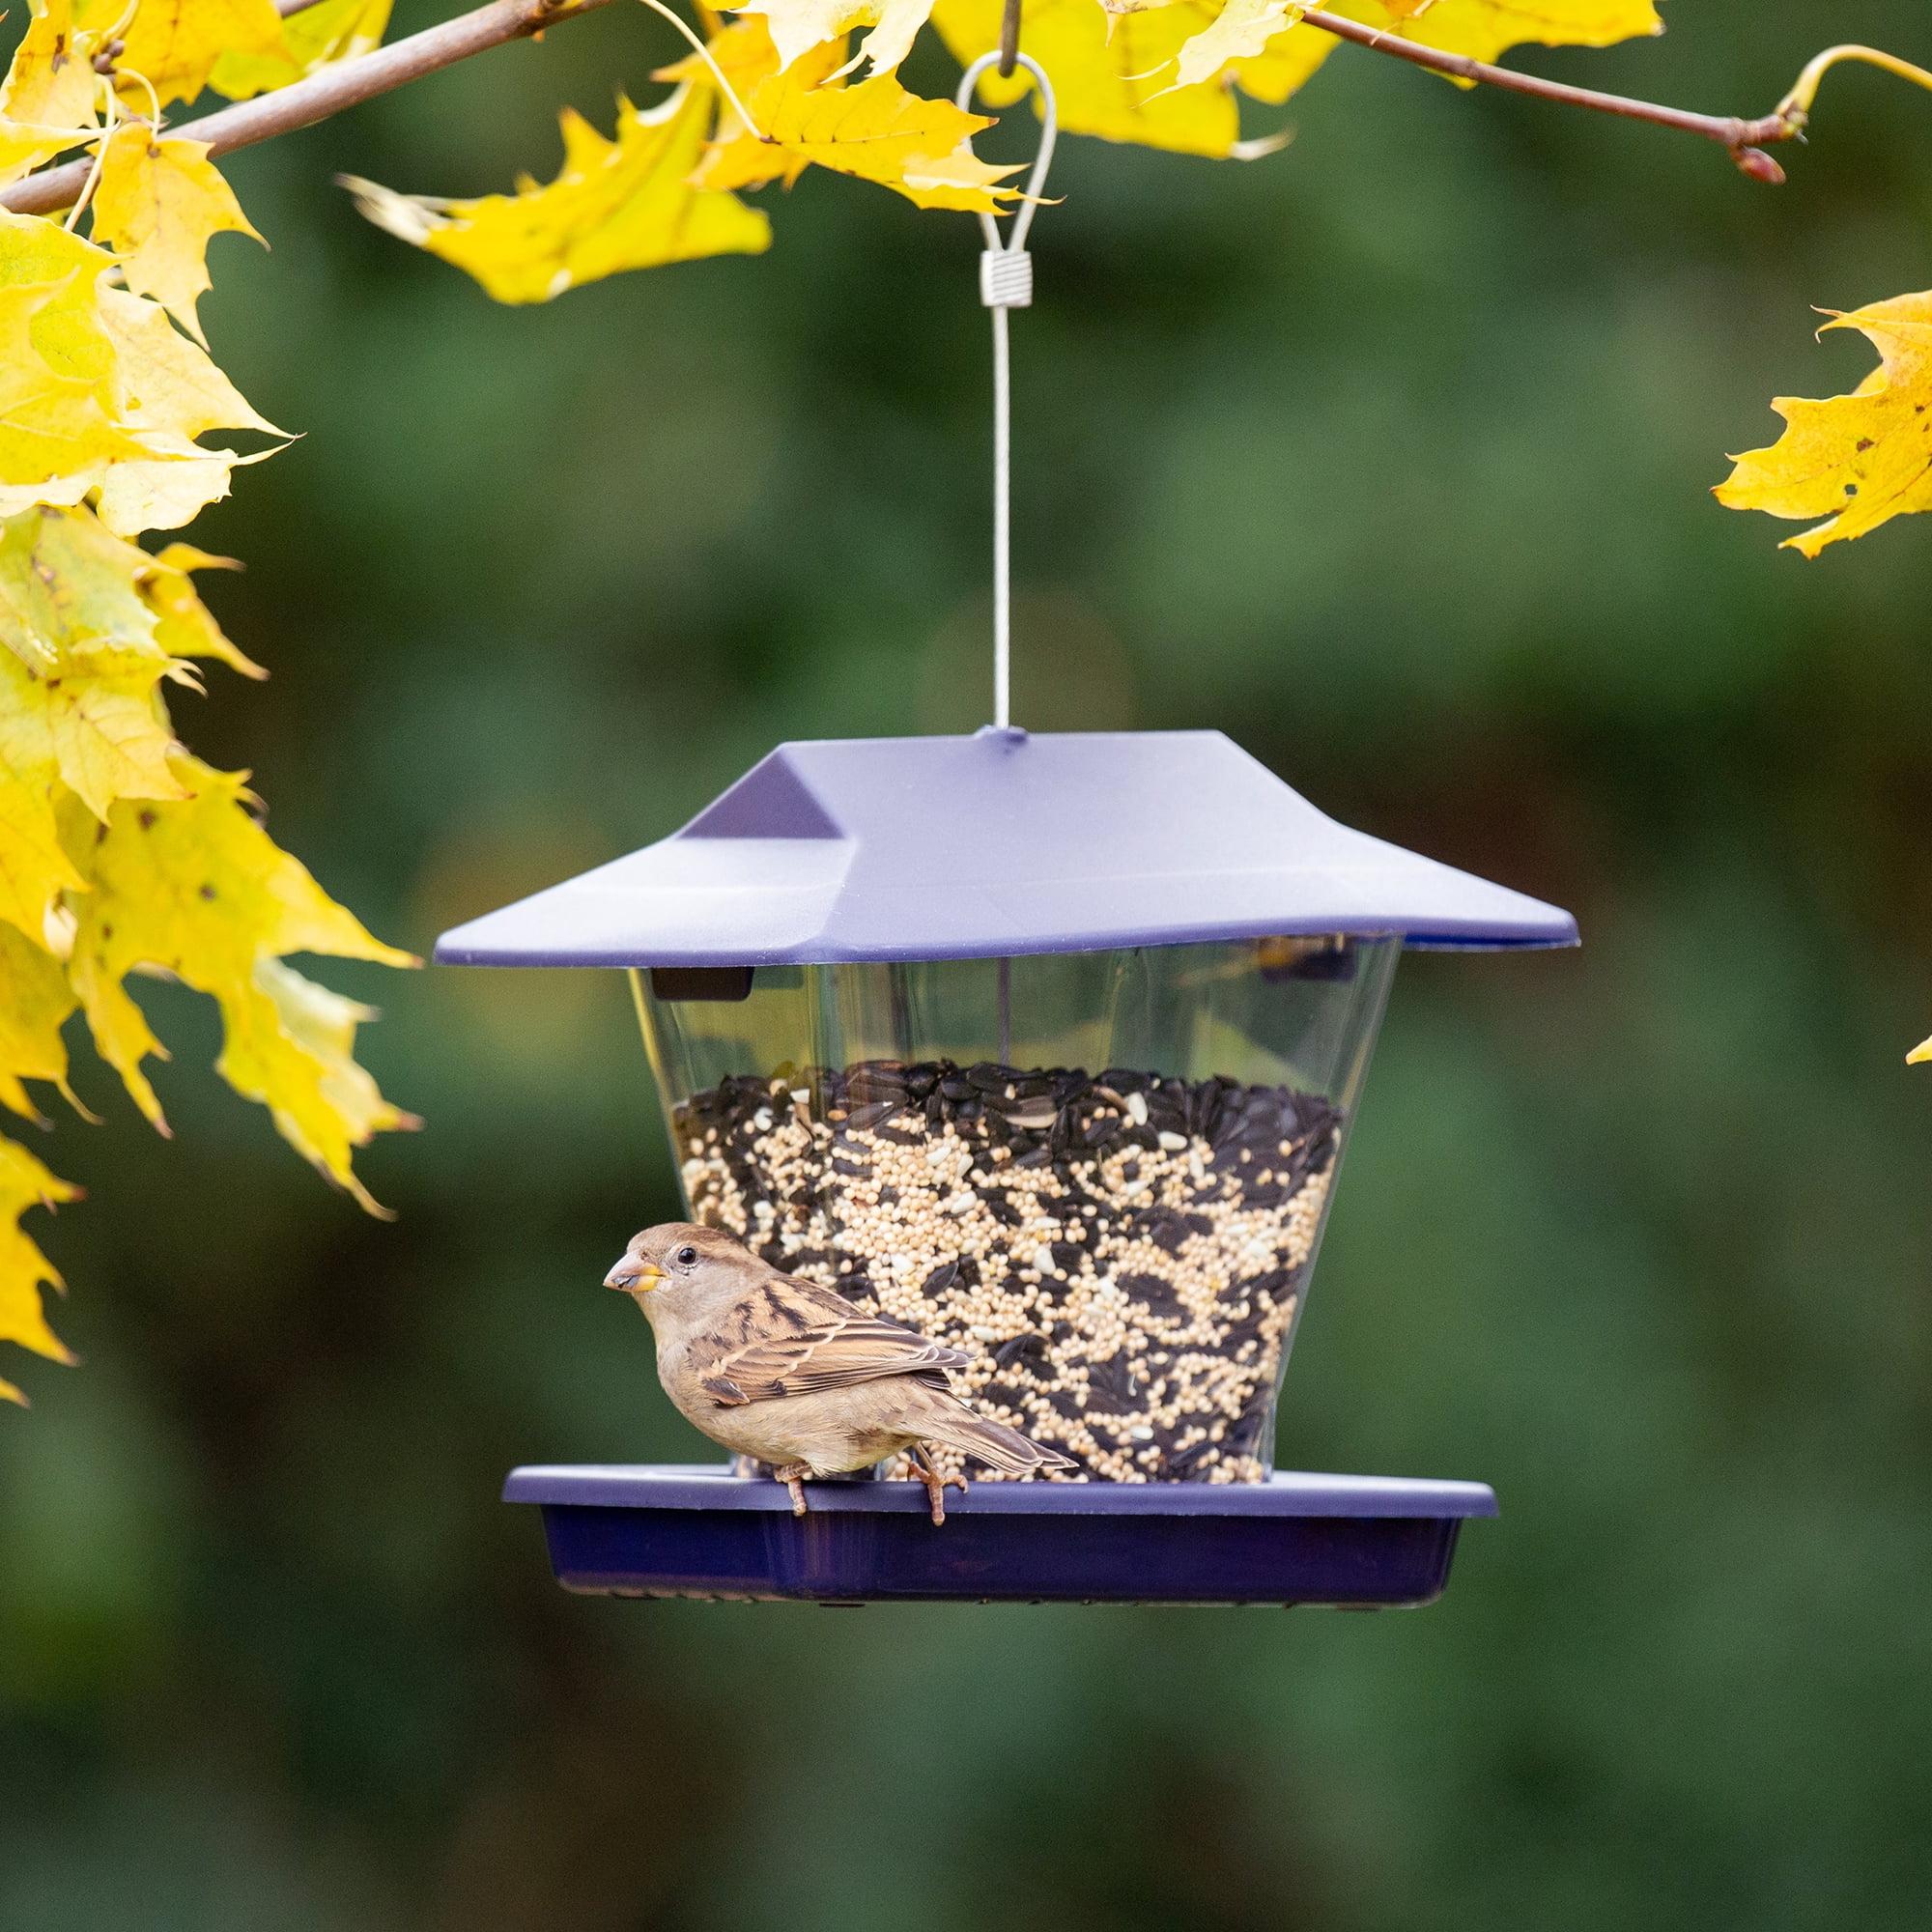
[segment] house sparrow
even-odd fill
[[[864,1312],[831,1290],[774,1270],[728,1234],[693,1224],[671,1222],[638,1234],[604,1284],[631,1295],[655,1330],[660,1381],[675,1407],[703,1434],[729,1450],[771,1464],[791,1492],[794,1516],[807,1514],[803,1479],[862,1469],[907,1449],[928,1492],[932,1522],[943,1523],[945,1488],[967,1489],[963,1476],[940,1476],[924,1448],[929,1441],[959,1449],[1009,1476],[1075,1465],[1069,1459],[972,1409],[950,1386],[947,1370],[966,1367],[970,1358],[884,1317]]]

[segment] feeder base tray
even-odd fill
[[[849,1604],[919,1601],[1131,1603],[1380,1607],[1427,1605],[1444,1591],[1462,1520],[1497,1514],[1493,1492],[1478,1483],[1278,1472],[1261,1485],[977,1483],[966,1495],[949,1493],[944,1526],[931,1524],[924,1489],[915,1482],[808,1482],[809,1516],[794,1517],[786,1489],[772,1480],[736,1478],[720,1464],[524,1466],[507,1478],[504,1500],[540,1505],[554,1577],[571,1591],[627,1597]]]

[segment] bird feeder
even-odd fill
[[[628,972],[689,1217],[736,1234],[777,1267],[836,1289],[970,1356],[959,1381],[975,1405],[1074,1459],[1067,1480],[975,1483],[935,1530],[916,1483],[817,1483],[804,1520],[768,1477],[721,1467],[532,1467],[514,1472],[505,1495],[541,1506],[556,1577],[571,1588],[639,1596],[1417,1604],[1442,1591],[1461,1521],[1496,1508],[1484,1485],[1275,1472],[1276,1405],[1399,951],[1574,945],[1568,914],[1336,824],[1219,732],[1053,734],[989,727],[975,735],[781,745],[673,837],[443,935],[438,960],[481,966],[603,966]]]
[[[975,735],[781,745],[675,836],[443,935],[439,961],[495,966],[604,966],[628,971],[690,1217],[730,1231],[781,1270],[811,1279],[958,1350],[973,1405],[1070,1458],[1069,1480],[979,1481],[936,1527],[921,1485],[888,1480],[816,1482],[807,1517],[767,1475],[721,1466],[527,1467],[511,1474],[505,1497],[540,1506],[557,1579],[582,1592],[843,1602],[933,1599],[1407,1605],[1440,1594],[1463,1520],[1495,1513],[1485,1485],[1275,1472],[1275,1407],[1399,950],[1573,945],[1568,914],[1336,825],[1218,732],[1033,735],[1009,726],[1009,313],[1034,298],[1027,234],[1043,196],[1057,121],[1048,74],[1011,43],[968,65],[956,97],[963,109],[988,69],[1024,69],[1040,98],[1040,146],[1009,235],[981,214],[980,298],[993,322],[994,724]]]

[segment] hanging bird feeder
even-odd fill
[[[996,718],[976,735],[781,745],[673,837],[444,934],[435,956],[457,965],[613,967],[628,972],[690,1218],[730,1231],[779,1269],[835,1288],[970,1357],[958,1382],[977,1406],[1073,1460],[1068,1480],[975,1483],[935,1530],[918,1483],[815,1483],[806,1518],[769,1476],[714,1466],[529,1467],[510,1476],[506,1498],[540,1505],[556,1577],[572,1589],[618,1594],[851,1602],[933,1599],[1410,1605],[1441,1593],[1462,1520],[1496,1510],[1484,1485],[1275,1472],[1276,1404],[1399,951],[1574,945],[1568,914],[1336,824],[1216,731],[1031,735],[1006,723],[1005,318],[1026,259],[991,236],[980,283],[996,327]]]
[[[1569,915],[1337,825],[1217,732],[1040,735],[989,728],[972,736],[783,745],[672,838],[443,935],[440,961],[628,969],[691,1218],[729,1230],[781,1269],[831,1285],[973,1358],[960,1379],[978,1406],[1077,1460],[1084,1481],[975,1484],[934,1532],[915,1483],[814,1484],[812,1515],[795,1520],[781,1485],[702,1468],[520,1469],[505,1493],[542,1506],[558,1577],[572,1587],[646,1595],[1416,1603],[1441,1591],[1461,1520],[1495,1510],[1482,1485],[1272,1474],[1276,1401],[1399,950],[1574,944]]]

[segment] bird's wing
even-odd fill
[[[946,1370],[966,1367],[970,1358],[887,1318],[862,1312],[832,1292],[781,1275],[755,1290],[732,1337],[699,1366],[701,1386],[724,1406],[831,1389],[886,1377],[911,1375],[944,1387]]]

